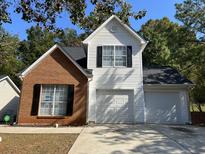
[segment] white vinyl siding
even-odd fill
[[[57,116],[66,115],[67,103],[67,98],[68,90],[66,85],[42,85],[41,97],[40,108],[40,115],[43,116]]]
[[[134,117],[134,122],[144,122],[144,99],[143,86],[142,63],[142,50],[143,48],[138,40],[134,37],[127,31],[114,19],[113,19],[95,35],[88,45],[87,68],[93,70],[93,77],[89,84],[88,121],[96,121],[96,116],[98,113],[96,105],[97,100],[96,99],[96,89],[125,90],[134,90],[134,103],[133,107]],[[114,57],[112,63],[115,67],[111,66],[105,67],[102,60],[102,68],[98,68],[96,64],[97,58],[97,47],[102,45],[102,57],[103,55],[103,46],[110,46],[119,47],[117,55],[118,55],[117,60],[114,64]],[[127,56],[124,51],[127,50],[127,46],[132,46],[132,67],[130,68],[126,67],[127,63]],[[117,26],[117,30],[114,34],[110,32],[110,26]],[[117,67],[116,65],[121,65]]]
[[[9,114],[14,117],[17,116],[17,113],[19,105],[19,95],[15,89],[14,89],[12,84],[10,83],[8,79],[3,79],[5,80],[0,81],[0,121],[3,121],[3,117],[5,113]]]

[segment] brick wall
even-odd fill
[[[20,105],[18,117],[18,125],[54,125],[56,122],[60,125],[82,125],[86,123],[86,113],[87,91],[87,78],[80,71],[63,53],[57,49],[45,58],[30,72],[24,77],[21,90]],[[45,117],[31,116],[32,101],[33,91],[33,86],[36,84],[74,84],[75,88],[74,93],[74,97],[73,112],[72,116],[56,117]]]

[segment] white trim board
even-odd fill
[[[20,90],[19,89],[15,84],[10,78],[9,76],[6,76],[2,78],[1,77],[0,82],[4,80],[7,80],[11,85],[15,91],[19,94],[20,94]]]
[[[65,53],[65,51],[57,44],[56,44],[52,47],[39,58],[24,71],[21,73],[19,77],[21,78],[25,77],[28,73],[38,65],[40,61],[44,59],[46,56],[50,54],[58,48],[76,67],[87,77],[88,77],[87,73],[83,70],[79,64],[74,60],[73,59],[72,57]]]
[[[138,34],[131,28],[127,25],[122,22],[116,15],[113,15],[109,18],[100,26],[86,38],[83,42],[85,44],[89,44],[89,43],[96,34],[106,25],[113,19],[116,19],[129,33],[139,40],[140,40],[140,43],[143,44],[147,44],[148,42],[144,40],[141,36],[138,35],[140,34]]]
[[[173,88],[178,89],[186,89],[190,88],[194,86],[194,84],[143,84],[144,89],[145,91],[149,89],[157,89],[155,88],[164,89],[175,89]]]

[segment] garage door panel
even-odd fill
[[[176,92],[145,92],[146,111],[146,121],[149,123],[179,123],[181,117],[180,113],[180,109],[179,94]]]
[[[97,99],[96,97],[97,103],[97,112],[96,119],[97,123],[131,123],[132,121],[132,113],[131,108],[133,107],[129,107],[132,105],[132,91],[118,90],[97,90]]]

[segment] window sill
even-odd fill
[[[129,68],[131,67],[123,66],[104,66],[100,67],[96,67],[99,68]]]
[[[37,116],[38,119],[63,119],[67,116]]]

